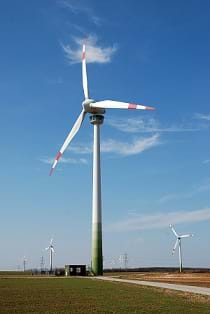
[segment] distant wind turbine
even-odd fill
[[[182,272],[182,266],[183,268],[182,259],[182,252],[181,243],[181,239],[184,238],[192,237],[193,235],[194,234],[190,234],[178,235],[173,226],[170,223],[170,227],[172,231],[176,237],[177,238],[174,246],[172,252],[173,255],[176,249],[177,245],[179,246],[179,264],[180,272]]]
[[[49,250],[50,256],[50,273],[52,273],[53,267],[53,253],[55,252],[54,247],[52,243],[53,243],[53,237],[50,241],[50,243],[48,247],[46,248],[45,249],[45,250]]]
[[[102,125],[104,119],[105,109],[133,109],[150,110],[154,110],[154,107],[151,107],[139,104],[128,103],[116,101],[109,100],[97,101],[89,97],[88,89],[88,85],[86,65],[86,50],[85,45],[83,45],[82,56],[82,79],[84,95],[84,100],[82,103],[82,110],[79,116],[59,151],[53,163],[50,173],[50,176],[57,163],[72,140],[80,128],[86,114],[89,113],[90,115],[90,122],[94,127],[93,150],[93,184],[92,207],[92,253],[91,270],[94,275],[103,275],[103,266],[102,243],[102,221],[101,217],[102,213],[101,198],[101,182],[100,159],[100,125]]]

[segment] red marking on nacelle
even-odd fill
[[[137,105],[133,104],[129,104],[128,107],[128,109],[136,109]]]

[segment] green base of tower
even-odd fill
[[[93,225],[92,244],[92,256],[91,267],[91,271],[94,276],[99,276],[103,275],[103,264],[102,245],[102,230],[101,223],[96,223]]]

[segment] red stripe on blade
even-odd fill
[[[128,109],[136,109],[137,105],[133,104],[129,104],[128,107]]]
[[[82,60],[84,60],[86,56],[85,51],[82,53]]]
[[[60,151],[59,151],[56,157],[57,162],[60,158],[61,158],[62,154]]]

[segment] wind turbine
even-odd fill
[[[50,243],[48,247],[46,248],[45,249],[45,250],[49,250],[50,254],[50,273],[52,273],[53,265],[53,253],[55,252],[54,247],[52,243],[53,243],[53,237],[50,241]]]
[[[93,275],[102,275],[103,273],[102,239],[102,226],[101,213],[102,209],[101,202],[101,182],[100,159],[100,125],[102,125],[104,119],[105,109],[134,109],[149,110],[153,110],[156,108],[137,104],[128,103],[122,102],[109,100],[97,101],[89,97],[88,89],[88,85],[86,65],[86,48],[83,44],[82,55],[82,79],[84,95],[84,100],[82,103],[82,110],[80,114],[63,144],[56,156],[51,168],[50,175],[51,175],[54,168],[68,146],[80,128],[86,114],[89,113],[90,115],[90,123],[94,125],[93,148],[93,177],[92,212],[92,254],[91,267]]]
[[[182,271],[182,254],[181,243],[181,239],[184,238],[192,237],[193,235],[194,234],[190,234],[178,235],[173,226],[170,223],[170,227],[172,231],[176,237],[177,238],[174,246],[172,251],[172,255],[173,255],[176,249],[177,245],[179,246],[179,262],[180,274]]]

